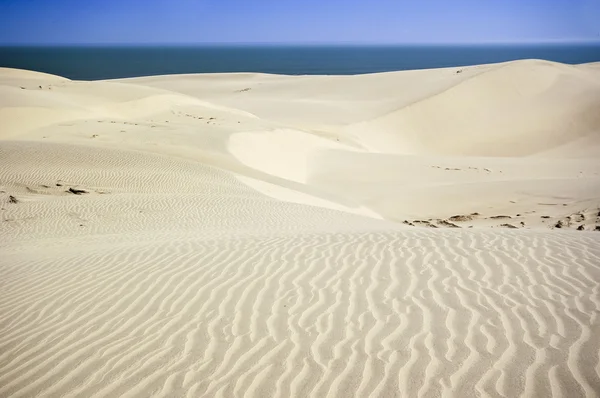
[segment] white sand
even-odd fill
[[[597,397],[600,388],[600,231],[600,113],[600,69],[597,64],[572,66],[542,61],[521,61],[495,65],[353,76],[287,76],[240,74],[162,76],[114,81],[78,82],[35,72],[0,69],[0,397],[115,397],[119,396],[204,397],[477,397]]]

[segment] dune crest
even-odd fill
[[[510,157],[531,155],[559,147],[592,135],[596,140],[600,134],[600,83],[593,72],[581,68],[542,61],[522,61],[502,65],[470,78],[440,93],[373,120],[348,127],[346,131],[359,137],[360,142],[371,150],[384,153],[457,155]]]

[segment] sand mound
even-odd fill
[[[69,82],[70,80],[66,78],[59,76],[40,72],[18,69],[0,67],[0,84],[4,85],[5,84],[17,85],[23,81],[32,80],[57,83],[60,82]]]
[[[589,71],[575,67],[541,61],[523,61],[499,65],[490,70],[466,80],[441,93],[412,104],[382,117],[352,126],[345,131],[356,136],[369,149],[377,152],[407,154],[434,154],[482,156],[525,156],[549,150],[588,136],[600,134],[600,86],[597,79]]]
[[[231,114],[246,118],[255,118],[250,113],[203,101],[193,97],[154,88],[110,82],[77,82],[44,80],[42,85],[29,87],[19,86],[3,82],[15,74],[19,79],[22,75],[10,69],[5,69],[4,74],[0,73],[0,123],[2,127],[0,137],[9,138],[62,122],[92,119],[112,119],[131,120],[149,117],[163,113],[178,112],[196,113],[209,111],[224,114]],[[35,78],[43,79],[45,75],[38,76],[33,74]],[[23,75],[29,77],[28,72]]]
[[[144,77],[118,80],[125,83],[171,90],[202,99],[245,110],[265,119],[302,128],[335,125],[345,125],[381,116],[414,102],[429,97],[490,68],[490,66],[461,68],[462,73],[456,74],[456,68],[422,71],[413,71],[382,73],[351,76],[282,76],[263,74],[221,74],[187,75]]]

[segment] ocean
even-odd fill
[[[505,44],[483,45],[336,45],[254,45],[142,46],[96,46],[16,47],[0,47],[0,66],[33,70],[54,74],[77,80],[93,80],[168,74],[238,72],[257,72],[293,75],[346,75],[403,70],[461,66],[533,58],[575,64],[600,61],[600,42],[580,44],[531,44],[509,45]]]

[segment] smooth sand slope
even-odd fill
[[[596,64],[574,66],[533,60],[471,67],[351,76],[282,76],[255,74],[178,75],[82,83],[35,72],[0,68],[0,397],[291,397],[549,397],[596,397],[600,392],[600,71]]]

